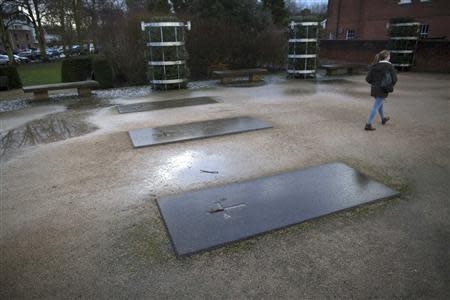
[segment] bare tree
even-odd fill
[[[15,1],[0,1],[0,30],[1,40],[7,54],[9,58],[9,64],[14,64],[15,63],[12,46],[8,30],[14,21],[14,17],[18,14],[18,10],[17,5]]]
[[[40,50],[41,56],[43,60],[47,60],[46,49],[45,32],[43,26],[43,19],[45,14],[47,10],[47,6],[45,0],[15,0],[17,4],[22,11],[24,13],[28,16],[32,23],[34,27],[38,41]]]
[[[64,51],[66,48],[67,43],[68,29],[71,27],[69,15],[69,11],[66,9],[69,4],[69,0],[46,0],[48,14],[46,16],[46,23],[50,23],[54,27],[58,28],[58,32],[61,37],[61,41]]]

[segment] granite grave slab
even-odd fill
[[[180,255],[190,254],[271,231],[350,208],[399,195],[398,192],[342,163],[331,163],[280,174],[177,195],[160,198],[157,202],[176,253]]]
[[[188,98],[169,100],[150,102],[144,102],[131,104],[121,105],[117,105],[118,112],[122,114],[125,113],[131,113],[145,111],[161,110],[162,109],[174,108],[190,106],[210,104],[216,103],[218,102],[210,97],[195,97],[193,98]]]
[[[161,127],[137,129],[128,132],[134,147],[136,148],[177,142],[205,138],[251,131],[263,129],[272,128],[270,124],[255,118],[249,117],[234,117],[232,118],[218,119],[182,124],[173,125]]]

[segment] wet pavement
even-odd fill
[[[218,119],[189,123],[178,124],[162,127],[134,129],[128,132],[131,140],[135,148],[187,141],[198,139],[209,138],[226,135],[242,133],[246,133],[252,131],[273,128],[270,124],[258,119],[246,116],[241,116],[241,117]]]
[[[401,73],[394,94],[387,99],[385,110],[392,120],[383,127],[377,118],[375,132],[365,132],[363,128],[372,103],[363,75],[349,76],[322,81],[286,80],[284,76],[273,76],[263,86],[243,88],[223,87],[207,82],[194,83],[192,89],[153,93],[148,86],[97,92],[95,96],[81,101],[72,95],[60,95],[47,102],[36,103],[16,98],[0,101],[2,145],[1,168],[1,215],[0,298],[6,298],[292,298],[420,298],[449,299],[448,281],[450,277],[449,158],[449,74]],[[156,198],[270,175],[335,161],[340,161],[401,192],[402,197],[315,220],[183,259],[177,258],[156,205]],[[127,134],[129,130],[241,116],[250,115],[273,124],[273,129],[133,150]],[[220,103],[120,115],[114,105],[191,97],[212,97]]]
[[[330,163],[266,177],[262,177],[255,180],[240,182],[164,198],[158,199],[158,207],[163,217],[177,255],[187,255],[247,238],[270,231],[299,223],[308,220],[353,207],[398,196],[397,192],[342,163]]]

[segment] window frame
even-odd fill
[[[422,38],[427,38],[429,34],[429,24],[420,24],[419,29],[419,37]],[[426,32],[423,30],[426,29]]]
[[[346,32],[346,36],[345,34],[346,40],[351,40],[355,39],[355,30],[353,29],[347,29]],[[350,34],[351,32],[351,36]]]

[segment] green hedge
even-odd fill
[[[147,31],[146,33],[147,37],[150,37],[151,42],[167,42],[184,41],[184,31],[183,27],[162,27],[162,31],[163,35],[161,38],[161,28],[157,27],[151,27],[146,30]]]
[[[289,54],[316,54],[317,50],[317,43],[313,42],[309,42],[307,43],[303,42],[300,42],[296,43],[289,43]]]
[[[313,70],[316,68],[315,63],[313,58],[307,59],[309,58],[303,59],[297,59],[289,58],[288,61],[288,69],[291,70]]]
[[[6,76],[8,79],[8,85],[10,89],[17,89],[22,87],[22,82],[16,67],[8,65],[9,66],[4,66],[0,67],[0,76]]]
[[[410,23],[415,22],[415,19],[411,17],[398,17],[396,18],[392,18],[390,21],[391,24],[402,23]]]
[[[300,39],[309,38],[309,39],[318,37],[318,30],[319,30],[317,26],[302,26],[298,25],[293,27],[295,28],[293,30],[289,25],[289,38],[292,39],[297,38],[295,39]]]
[[[395,50],[415,50],[417,41],[415,40],[389,40],[388,43],[388,49]]]
[[[114,86],[114,82],[115,76],[114,71],[109,61],[104,57],[94,57],[92,60],[92,68],[94,76],[94,80],[98,81],[100,85],[100,88],[110,88]]]
[[[156,61],[172,61],[185,60],[186,55],[185,54],[185,47],[183,46],[172,46],[168,47],[152,47],[151,49],[151,57],[152,58],[148,57],[149,60]]]
[[[318,26],[303,26],[299,24],[293,27],[289,27],[289,39],[317,39],[318,37],[319,30]],[[290,55],[294,55],[316,54],[317,56],[319,50],[317,42],[289,42],[288,53]],[[316,58],[288,58],[288,70],[316,70]],[[295,22],[307,22],[318,21],[313,18],[305,17],[295,18]],[[299,77],[303,77],[306,75],[300,74],[293,74],[289,76]]]
[[[145,56],[148,61],[158,62],[169,61],[178,61],[187,59],[187,53],[184,45],[180,46],[147,46]],[[163,27],[147,27],[145,33],[146,42],[170,42],[179,41],[184,42],[184,27]],[[179,65],[153,66],[148,67],[148,76],[149,80],[164,80],[183,79],[189,77],[189,70],[185,64]],[[186,82],[182,84],[153,84],[153,88],[158,89],[172,89],[186,86]],[[179,22],[178,18],[170,17],[155,17],[150,20],[150,22]]]
[[[83,81],[89,79],[91,79],[94,75],[94,79],[99,82],[100,88],[110,88],[114,86],[115,74],[111,64],[105,57],[97,56],[86,56],[82,57],[66,58],[62,63],[61,72],[62,82],[66,82]]]
[[[419,30],[419,26],[417,25],[411,25],[407,26],[390,26],[389,31],[389,36],[392,37],[414,37],[418,36]]]
[[[91,78],[92,68],[92,57],[74,57],[68,58],[63,60],[61,70],[61,74],[62,82],[66,82],[83,81]]]
[[[391,57],[390,62],[394,64],[411,64],[412,62],[413,57],[413,53],[391,53],[390,55]]]

